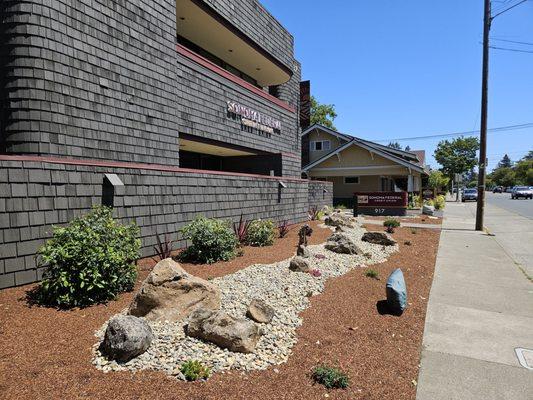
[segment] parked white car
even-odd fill
[[[525,198],[526,199],[533,199],[533,191],[531,187],[525,186],[516,186],[518,187],[514,187],[512,192],[511,193],[511,199]]]

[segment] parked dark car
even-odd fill
[[[518,186],[514,188],[514,189],[511,193],[511,199],[525,198],[526,199],[533,199],[533,191],[530,187],[526,186]]]
[[[503,192],[503,188],[501,186],[497,186],[493,188],[493,193],[501,193]]]
[[[477,189],[473,188],[468,188],[470,189],[465,189],[462,195],[462,202],[468,201],[470,200],[477,201],[478,195],[478,193]]]

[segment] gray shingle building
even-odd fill
[[[4,0],[0,5],[0,247],[0,288],[38,281],[43,274],[33,255],[50,233],[52,225],[65,223],[86,211],[94,204],[113,204],[117,218],[135,221],[141,228],[144,255],[149,255],[157,234],[174,233],[197,215],[235,219],[241,215],[299,222],[306,219],[309,205],[332,204],[330,183],[312,182],[300,179],[301,151],[298,115],[300,66],[293,53],[293,37],[255,0],[76,0]]]

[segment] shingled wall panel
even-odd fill
[[[175,46],[176,29],[175,2],[171,0],[149,1],[107,0],[2,0],[0,11],[2,26],[0,33],[0,68],[2,112],[0,126],[4,153],[39,154],[143,162],[178,164],[178,145],[176,80],[177,76]]]
[[[300,222],[306,220],[310,202],[320,207],[326,204],[331,205],[331,196],[322,197],[324,187],[331,193],[331,184],[294,179],[191,172],[181,170],[169,171],[135,168],[98,166],[92,165],[73,165],[49,162],[25,161],[5,161],[0,161],[0,288],[29,283],[40,279],[43,271],[37,267],[34,255],[39,247],[50,234],[53,225],[66,223],[88,211],[92,205],[101,204],[104,173],[116,173],[125,185],[115,193],[115,216],[123,222],[135,221],[141,229],[142,249],[143,256],[152,255],[157,234],[168,233],[179,239],[177,246],[183,247],[187,244],[176,232],[197,215],[236,220],[242,215],[246,218],[270,218],[276,221]],[[280,179],[288,187],[280,189],[279,184]]]

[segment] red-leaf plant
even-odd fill
[[[241,213],[240,219],[238,224],[236,223],[233,224],[233,228],[236,236],[240,244],[245,243],[250,224],[254,221],[253,220],[249,220],[243,219],[243,215]]]

